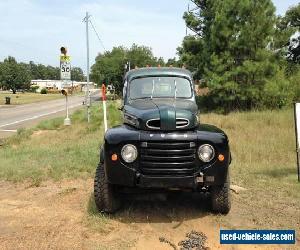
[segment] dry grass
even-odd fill
[[[232,113],[226,116],[214,114],[205,114],[201,117],[203,122],[214,124],[222,128],[228,134],[233,157],[233,161],[231,167],[231,179],[234,184],[247,188],[247,191],[235,196],[233,209],[238,213],[234,217],[230,216],[221,219],[226,221],[230,227],[241,227],[240,222],[245,227],[253,227],[254,224],[259,228],[280,228],[284,227],[296,229],[300,227],[300,185],[297,179],[297,167],[296,162],[294,117],[292,109],[277,111],[269,111],[242,113]],[[233,224],[238,215],[240,223]],[[251,221],[250,225],[247,221]]]
[[[13,94],[10,92],[0,92],[0,105],[4,105],[5,103],[5,97],[11,97],[11,105],[18,105],[32,103],[36,102],[47,101],[56,99],[64,97],[60,94],[43,94],[45,95],[38,93],[21,93]]]
[[[234,181],[243,186],[261,185],[278,183],[280,181],[284,183],[297,183],[296,166],[295,139],[294,118],[292,109],[280,111],[270,111],[243,113],[232,113],[229,115],[206,114],[201,117],[202,122],[214,124],[224,130],[229,136],[233,159],[232,170],[234,174]]]

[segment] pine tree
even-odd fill
[[[273,53],[269,47],[275,31],[275,8],[270,0],[195,0],[194,2],[197,8],[192,12],[184,14],[184,18],[188,27],[195,32],[195,36],[189,36],[184,39],[183,46],[179,51],[181,58],[191,69],[196,71],[196,76],[202,76],[205,80],[205,84],[209,89],[209,94],[207,100],[210,104],[216,107],[220,107],[227,111],[235,109],[248,109],[261,106],[263,101],[265,86],[269,79],[275,75],[277,68]]]

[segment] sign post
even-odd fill
[[[71,121],[69,117],[68,100],[68,91],[64,89],[66,86],[69,87],[68,85],[70,85],[68,83],[71,79],[71,63],[70,56],[67,55],[67,48],[65,47],[61,47],[60,49],[61,53],[60,58],[60,76],[64,83],[62,86],[62,88],[61,92],[66,98],[66,117],[64,121],[64,125],[68,126],[71,125]]]
[[[69,117],[68,101],[68,93],[67,91],[63,89],[61,92],[64,96],[65,94],[66,100],[66,118],[64,120],[64,124],[65,126],[69,126],[71,125],[71,121]]]
[[[295,103],[294,106],[295,125],[296,143],[297,163],[298,181],[299,183],[300,181],[300,103]]]
[[[106,88],[105,84],[102,84],[102,92],[103,108],[104,124],[105,133],[107,130],[107,120],[106,105]]]

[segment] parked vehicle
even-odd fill
[[[121,205],[120,194],[129,190],[165,191],[182,189],[197,192],[211,192],[210,201],[214,212],[226,214],[230,209],[230,198],[229,165],[232,161],[227,136],[223,131],[213,125],[203,124],[199,121],[199,113],[195,98],[195,92],[191,73],[185,69],[175,68],[142,68],[129,71],[124,78],[123,103],[124,124],[110,129],[106,132],[103,146],[100,153],[100,161],[96,171],[94,186],[95,201],[99,211],[114,213]]]

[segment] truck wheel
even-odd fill
[[[226,214],[230,211],[231,205],[230,185],[229,170],[228,172],[226,181],[223,185],[215,186],[212,187],[211,194],[212,210],[216,213]]]
[[[121,204],[120,199],[113,185],[107,182],[105,175],[104,166],[100,163],[97,168],[95,177],[94,182],[94,194],[95,202],[97,207],[100,212],[113,213],[119,209]]]

